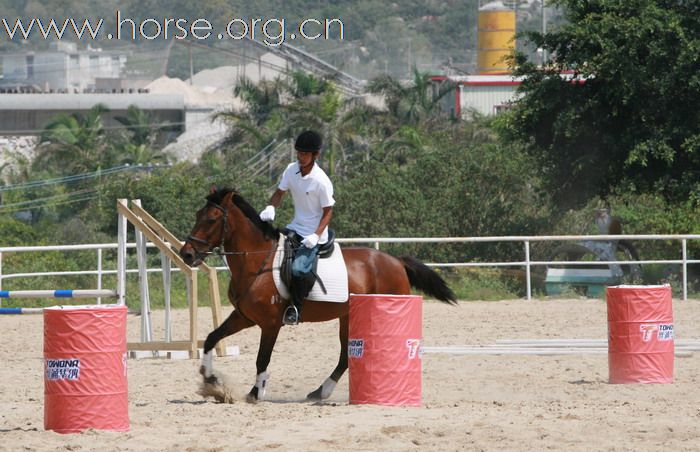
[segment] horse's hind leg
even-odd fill
[[[314,400],[322,400],[330,397],[337,383],[347,369],[348,367],[348,342],[349,320],[349,315],[344,316],[339,318],[339,335],[341,347],[339,361],[336,367],[330,376],[314,391],[307,395],[307,399]]]
[[[254,325],[254,323],[241,315],[238,310],[234,310],[224,322],[207,336],[204,345],[202,363],[200,368],[200,372],[206,380],[213,378],[213,353],[213,349],[220,340],[250,326]]]
[[[257,373],[256,378],[256,382],[246,398],[248,402],[253,403],[264,397],[267,387],[267,383],[269,379],[269,375],[266,371],[270,361],[272,352],[280,330],[280,326],[275,324],[270,326],[261,326],[261,336],[258,353],[256,361],[256,367]]]

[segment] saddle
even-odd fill
[[[328,241],[319,247],[319,251],[313,264],[311,272],[295,279],[292,274],[292,263],[294,258],[295,250],[302,246],[303,237],[293,231],[285,230],[284,253],[280,270],[280,276],[284,284],[289,288],[293,298],[300,301],[307,297],[317,280],[324,294],[328,293],[323,282],[317,273],[318,259],[324,259],[332,256],[334,249],[335,232],[329,228],[328,231]]]

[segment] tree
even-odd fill
[[[159,148],[156,143],[159,130],[172,130],[173,126],[169,124],[163,124],[157,125],[153,123],[153,118],[151,114],[131,104],[128,108],[125,116],[116,116],[114,119],[125,127],[124,132],[120,134],[120,140],[115,149],[116,159],[119,163],[140,164],[163,163],[168,163],[169,156],[162,152],[162,148]]]
[[[79,113],[69,114],[63,113],[58,115],[46,125],[40,137],[36,155],[33,165],[36,169],[49,171],[55,174],[72,174],[92,171],[110,164],[111,155],[102,121],[102,115],[109,110],[103,105],[98,103],[84,115]]]
[[[370,113],[368,109],[355,104],[354,100],[346,98],[340,94],[333,83],[326,82],[321,92],[296,99],[285,107],[292,128],[298,133],[305,129],[313,129],[319,131],[323,138],[323,154],[328,157],[328,170],[331,177],[342,171],[342,164],[348,160],[348,155],[353,152],[355,142],[359,140],[360,134],[366,119]]]
[[[427,120],[436,119],[442,98],[454,89],[454,84],[448,82],[441,84],[438,93],[431,92],[430,77],[429,73],[422,73],[414,67],[412,84],[406,85],[399,81],[389,76],[381,76],[372,80],[366,89],[370,92],[384,95],[386,104],[389,112],[396,120],[403,124],[407,123],[414,125]]]
[[[700,192],[700,90],[700,3],[665,0],[599,0],[583,2],[575,0],[552,0],[553,4],[563,7],[569,23],[544,35],[531,31],[524,35],[534,46],[545,49],[552,57],[551,64],[544,68],[537,67],[522,54],[515,54],[512,60],[516,75],[526,77],[519,90],[523,96],[501,123],[505,136],[523,144],[528,152],[537,158],[548,185],[562,206],[576,205],[597,194],[604,197],[624,180],[640,191],[660,191],[669,199],[684,199]]]

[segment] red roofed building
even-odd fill
[[[471,75],[467,76],[433,76],[431,79],[436,93],[440,85],[448,80],[456,85],[456,89],[442,98],[442,110],[452,117],[467,118],[475,112],[484,115],[491,115],[496,114],[505,109],[517,98],[516,90],[521,83],[521,79],[508,75]]]

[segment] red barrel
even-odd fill
[[[44,376],[45,390],[44,423],[45,429],[63,433],[76,433],[89,428],[118,431],[129,431],[126,355],[126,306],[103,306],[48,307],[44,312]]]
[[[350,295],[349,338],[348,348],[349,362],[349,400],[351,404],[370,404],[408,406],[420,406],[422,393],[422,361],[421,357],[422,331],[422,296],[382,295]]]
[[[674,371],[674,335],[671,285],[649,286],[626,286],[607,287],[608,343],[609,383],[672,383]]]

